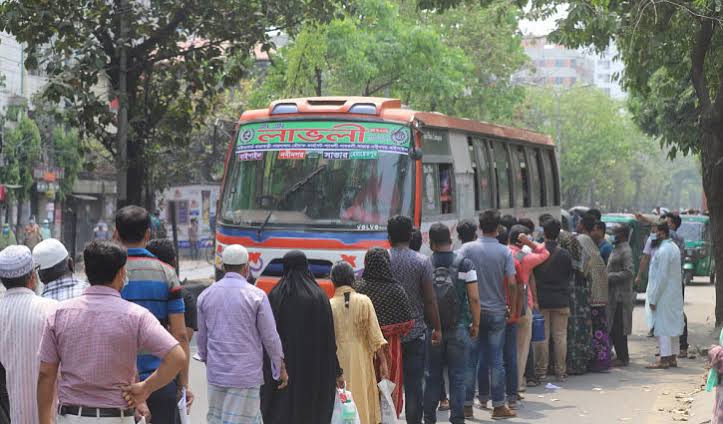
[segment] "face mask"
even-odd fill
[[[8,235],[10,231],[9,227],[4,226],[2,229],[3,236],[4,235]]]
[[[657,233],[652,233],[650,236],[651,240],[655,241],[656,239],[657,241],[658,237]]]
[[[616,235],[612,235],[610,239],[612,244],[616,244],[618,243],[618,239]]]
[[[129,283],[129,281],[127,271],[124,276],[123,283],[123,290]]]

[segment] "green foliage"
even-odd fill
[[[0,181],[4,184],[19,185],[20,188],[17,192],[21,198],[25,198],[33,183],[33,167],[41,162],[41,139],[38,127],[26,114],[22,113],[17,124],[14,128],[6,127],[4,136],[3,153],[5,164],[0,169]]]
[[[567,206],[582,204],[595,204],[606,210],[621,210],[628,208],[647,210],[657,205],[691,206],[689,198],[683,198],[683,192],[695,191],[694,187],[700,187],[700,175],[693,161],[678,161],[666,167],[658,166],[665,159],[654,139],[641,133],[624,107],[624,103],[611,99],[598,89],[579,87],[561,91],[538,88],[528,88],[525,100],[517,112],[516,125],[555,135],[559,129],[558,147],[561,155],[560,164],[563,199]],[[700,202],[698,197],[692,207]]]
[[[9,0],[0,4],[0,29],[14,35],[18,41],[28,46],[26,64],[29,69],[44,68],[51,80],[42,95],[54,103],[62,101],[71,124],[80,130],[80,135],[98,140],[111,153],[117,153],[115,122],[117,117],[108,104],[115,99],[127,99],[130,126],[128,143],[129,165],[136,178],[129,187],[129,201],[139,202],[146,167],[151,164],[144,152],[151,145],[159,142],[162,147],[181,148],[188,145],[190,131],[201,126],[211,111],[215,96],[239,81],[248,69],[250,52],[260,42],[266,50],[271,47],[267,32],[271,28],[282,28],[293,33],[300,22],[308,20],[327,20],[336,9],[336,2],[324,0],[277,0],[273,1],[231,0],[140,1],[72,0]],[[120,92],[122,46],[127,46],[128,89],[125,93]],[[128,26],[128,38],[123,38],[119,29],[124,16]]]
[[[430,26],[420,25],[400,15],[398,6],[387,0],[364,0],[358,2],[342,16],[322,25],[306,25],[290,45],[284,48],[274,57],[272,66],[260,94],[251,103],[256,106],[264,106],[273,98],[293,96],[330,95],[397,96],[412,106],[433,109],[462,94],[465,88],[465,74],[472,69],[471,63],[460,48],[444,44],[441,36]]]
[[[54,165],[64,169],[64,177],[60,182],[59,196],[62,201],[68,194],[72,193],[72,189],[80,171],[83,169],[83,152],[81,146],[81,142],[78,131],[74,129],[68,129],[64,127],[58,126],[53,129],[52,139],[48,140],[51,148]]]

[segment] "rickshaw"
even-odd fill
[[[651,226],[648,222],[638,221],[634,214],[621,214],[607,214],[602,216],[602,221],[606,223],[606,233],[611,236],[614,228],[623,224],[627,224],[630,229],[629,242],[633,255],[634,275],[638,276],[638,271],[645,244],[650,234]],[[635,291],[639,293],[645,293],[647,286],[647,273],[643,273],[644,277],[639,285],[634,286]]]
[[[710,227],[710,217],[702,215],[681,215],[682,222],[681,226],[677,231],[678,235],[684,238],[685,242],[685,247],[683,269],[684,280],[685,284],[691,283],[696,276],[710,277],[710,284],[715,283],[715,264]]]

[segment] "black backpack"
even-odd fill
[[[460,255],[455,254],[454,262],[448,267],[438,267],[433,270],[433,285],[435,290],[439,313],[442,329],[447,329],[452,327],[457,324],[460,308],[460,303],[456,288],[456,282],[458,278],[458,270],[461,263],[464,258]]]

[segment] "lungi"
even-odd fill
[[[262,417],[260,409],[260,386],[244,389],[222,387],[209,384],[208,389],[209,409],[207,415],[207,423],[212,424],[262,424]]]

